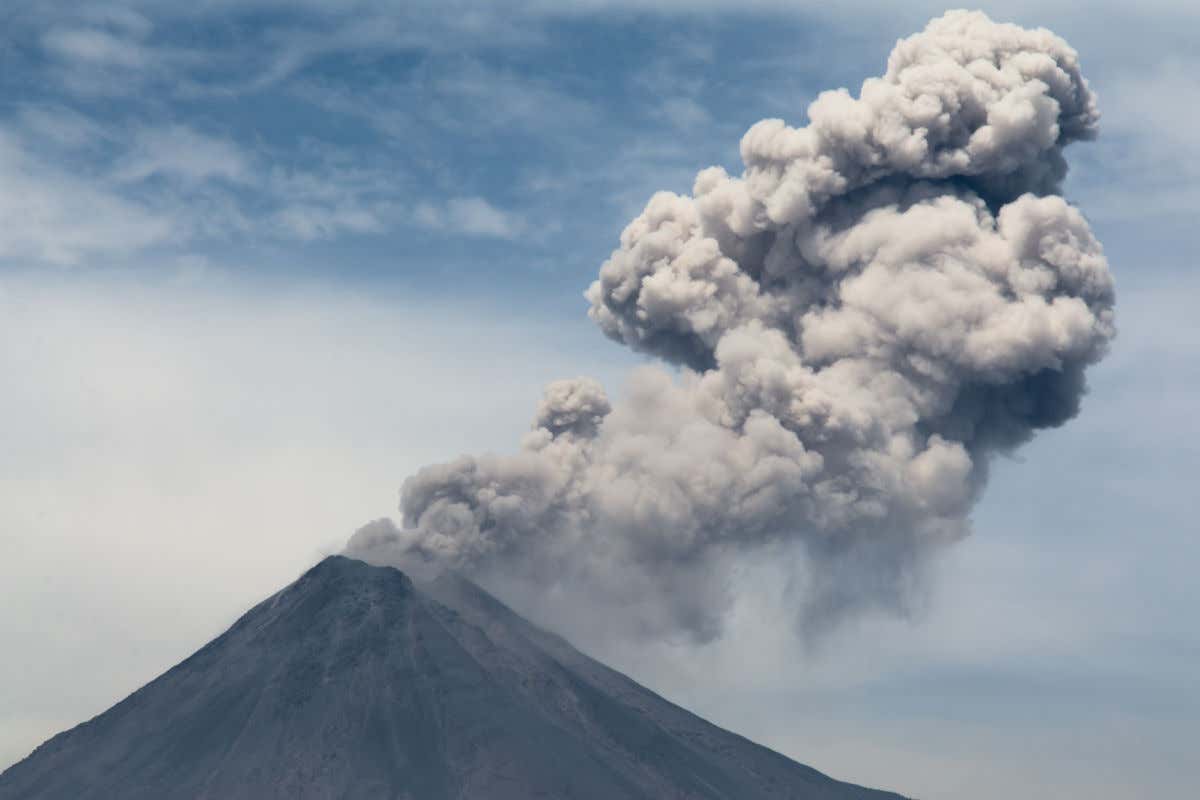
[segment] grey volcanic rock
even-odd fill
[[[582,800],[701,798],[840,800],[899,800],[899,796],[842,783],[708,723],[578,652],[562,639],[536,628],[468,581],[446,576],[420,590],[398,570],[333,556],[248,612],[222,635],[103,714],[51,739],[0,776],[0,798],[163,800],[206,798],[233,800],[348,798],[476,799],[575,798]]]

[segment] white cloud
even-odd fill
[[[90,5],[82,6],[79,10],[82,19],[98,24],[111,26],[112,28],[141,38],[149,34],[153,28],[153,24],[146,16],[129,6],[104,4],[106,5]]]
[[[18,126],[28,137],[70,149],[85,149],[97,144],[113,140],[113,136],[111,132],[88,116],[61,105],[31,105],[21,107],[17,115]]]
[[[174,124],[162,127],[146,128],[138,132],[131,147],[119,161],[114,172],[114,177],[121,182],[139,181],[156,176],[165,176],[192,183],[219,178],[231,182],[245,182],[251,180],[253,169],[251,157],[231,141],[210,136],[183,125]]]
[[[342,233],[367,234],[383,232],[387,226],[378,209],[357,205],[325,206],[297,204],[285,207],[275,214],[274,220],[285,234],[303,241],[332,238]]]
[[[147,56],[138,43],[122,39],[104,30],[80,28],[67,29],[55,29],[48,32],[42,38],[43,47],[56,57],[90,66],[132,68],[139,68],[147,63]]]
[[[28,153],[16,139],[0,131],[0,184],[5,188],[0,194],[0,259],[73,264],[92,254],[117,254],[133,252],[162,242],[178,229],[171,217],[131,202],[100,184],[70,174]]]
[[[695,100],[687,97],[674,97],[661,102],[660,114],[676,127],[682,130],[692,130],[712,123],[712,117],[705,107]]]
[[[181,124],[145,125],[131,129],[79,113],[64,105],[21,106],[13,117],[0,121],[0,177],[7,189],[0,197],[0,262],[76,264],[119,255],[133,257],[156,245],[179,254],[206,242],[239,236],[304,241],[340,236],[382,233],[403,216],[397,210],[403,182],[401,173],[354,166],[353,154],[319,147],[306,149],[301,166],[277,166],[229,138],[216,137]],[[469,201],[448,205],[446,220],[489,236],[516,229],[517,219]]]
[[[292,89],[296,95],[328,113],[363,119],[383,135],[411,144],[415,137],[443,132],[473,138],[487,130],[489,137],[499,132],[514,132],[543,141],[555,148],[569,147],[601,125],[600,113],[591,100],[541,77],[522,72],[500,71],[460,52],[447,60],[434,52],[414,74],[378,82],[367,80],[351,85],[323,79],[299,79]]]
[[[452,234],[509,239],[514,239],[526,231],[526,223],[520,216],[497,208],[482,197],[459,197],[450,199],[440,206],[424,203],[418,205],[413,212],[413,221],[420,226]]]

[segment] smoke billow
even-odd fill
[[[754,125],[740,142],[745,171],[737,178],[716,167],[698,173],[691,197],[659,192],[630,224],[587,293],[591,317],[608,336],[681,369],[642,368],[632,376],[626,398],[613,404],[597,382],[583,378],[551,384],[516,455],[467,457],[422,469],[402,486],[403,527],[373,522],[350,539],[350,552],[374,560],[414,559],[543,587],[567,586],[598,604],[613,602],[640,631],[718,634],[739,560],[767,552],[800,553],[806,565],[795,609],[802,628],[815,629],[871,607],[902,608],[930,555],[969,532],[969,513],[985,482],[989,459],[1076,415],[1085,386],[1084,369],[1101,358],[1114,332],[1113,285],[1104,255],[1082,214],[1060,197],[1065,145],[1094,136],[1099,114],[1073,49],[1051,32],[995,23],[983,14],[954,11],[896,44],[883,76],[866,80],[857,98],[844,90],[824,92],[810,105],[805,128],[767,119]]]

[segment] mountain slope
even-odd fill
[[[254,608],[197,653],[94,719],[49,740],[26,759],[0,774],[0,798],[255,799],[269,798],[510,799],[543,797],[589,800],[692,798],[802,798],[806,800],[898,800],[898,796],[841,783],[704,721],[573,649],[566,641],[536,628],[470,582],[447,576],[420,590],[398,570],[333,556]]]

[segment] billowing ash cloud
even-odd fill
[[[691,197],[659,192],[631,224],[587,293],[591,317],[609,337],[681,367],[678,374],[647,367],[634,373],[625,399],[612,404],[598,383],[582,377],[549,386],[517,455],[469,457],[425,468],[403,484],[403,528],[378,521],[354,535],[348,550],[374,560],[417,559],[544,587],[567,587],[598,604],[616,604],[630,625],[649,632],[684,631],[702,639],[719,633],[738,560],[767,552],[804,554],[796,614],[803,628],[818,629],[851,612],[873,607],[902,608],[929,555],[968,533],[968,514],[984,483],[989,459],[1076,415],[1085,386],[1084,369],[1103,355],[1114,332],[1113,285],[1104,255],[1082,214],[1059,196],[1066,144],[1094,136],[1099,113],[1072,48],[1050,32],[993,23],[985,14],[956,11],[895,46],[883,77],[866,80],[857,98],[843,90],[822,93],[809,108],[806,128],[764,119],[741,139],[742,176],[713,167],[698,173]]]

